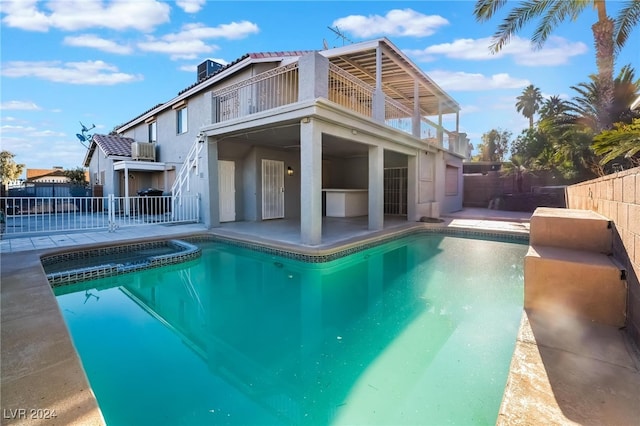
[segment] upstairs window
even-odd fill
[[[154,121],[148,124],[148,141],[151,143],[155,143],[157,140],[157,123],[158,122]]]
[[[177,109],[176,112],[176,124],[177,134],[180,134],[185,133],[188,131],[187,120],[187,107],[182,107],[184,108]]]

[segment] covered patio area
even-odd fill
[[[219,227],[213,228],[210,232],[217,235],[258,242],[265,244],[272,243],[300,246],[302,240],[300,218],[280,219],[262,221],[243,221],[222,223]],[[407,221],[405,216],[385,216],[383,231],[373,231],[368,228],[368,216],[350,217],[346,218],[338,217],[322,217],[322,244],[313,247],[320,249],[346,244],[350,241],[360,241],[364,238],[412,227],[417,223]]]

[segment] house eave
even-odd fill
[[[114,171],[126,170],[131,171],[146,171],[144,172],[163,171],[170,170],[164,162],[132,161],[134,160],[125,160],[114,163],[113,167]]]

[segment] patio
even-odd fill
[[[257,222],[233,222],[223,223],[220,227],[208,229],[201,223],[169,224],[154,224],[121,229],[110,232],[105,229],[88,230],[72,232],[44,233],[33,235],[4,235],[0,243],[0,254],[36,250],[40,250],[71,247],[88,244],[106,244],[122,242],[130,240],[169,237],[186,234],[207,233],[247,240],[295,245],[300,245],[300,222],[291,218]],[[498,232],[528,233],[528,221],[532,213],[499,211],[477,208],[470,208],[444,216],[441,224],[423,224],[427,226],[445,226],[455,228],[486,230]],[[367,216],[351,218],[341,218],[323,217],[322,244],[315,248],[325,248],[349,240],[361,238],[377,234],[368,230]],[[385,216],[383,231],[377,231],[378,235],[393,229],[397,230],[417,225],[400,216]]]

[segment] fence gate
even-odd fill
[[[399,167],[397,168],[384,168],[384,214],[391,215],[407,215],[407,185],[408,167]]]

